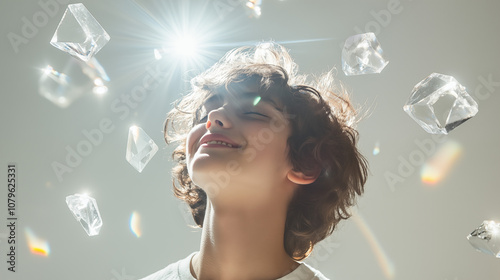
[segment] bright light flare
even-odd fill
[[[100,78],[95,78],[94,81],[94,85],[97,86],[103,86],[104,84],[103,80]]]
[[[98,95],[102,95],[108,92],[108,87],[104,85],[104,83],[102,79],[100,78],[95,78],[94,81],[93,93]]]
[[[102,95],[108,92],[108,88],[105,86],[95,86],[93,89],[93,93],[97,95]]]
[[[48,65],[46,67],[42,69],[43,74],[43,78],[45,78],[49,77],[56,82],[62,85],[68,85],[69,83],[69,78],[66,74],[56,71],[52,66]]]
[[[50,248],[48,242],[37,237],[30,228],[25,228],[25,233],[27,240],[31,253],[38,255],[44,256],[48,256],[50,253]]]
[[[191,57],[196,55],[198,50],[198,43],[195,37],[191,35],[187,34],[186,34],[176,40],[173,45],[174,49],[173,49],[176,54],[182,55],[187,57]]]
[[[500,232],[500,223],[495,223],[497,222],[491,220],[489,221],[484,221],[485,226],[486,230],[487,230],[493,234],[491,235],[497,236]]]
[[[434,185],[440,182],[445,178],[460,156],[463,150],[461,145],[457,142],[450,140],[445,143],[439,147],[438,151],[422,166],[421,173],[421,180],[425,183],[430,185]]]
[[[139,135],[140,131],[138,126],[134,125],[133,125],[129,127],[129,134],[130,132],[132,133],[134,142],[137,142],[139,138]]]
[[[53,66],[48,65],[43,69],[41,70],[43,71],[45,75],[49,75],[50,74],[54,71],[57,72],[51,67]]]
[[[130,221],[130,229],[133,234],[138,238],[141,237],[142,233],[140,226],[140,215],[136,212],[135,211],[131,214]]]
[[[206,52],[202,46],[201,42],[197,38],[199,37],[192,33],[187,33],[180,35],[174,36],[166,41],[168,42],[161,47],[153,50],[155,60],[160,60],[165,59],[170,60],[174,62],[181,63],[181,65],[198,64],[203,60],[203,55],[202,53]]]

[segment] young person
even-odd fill
[[[273,43],[264,43],[254,47],[244,47],[230,51],[220,61],[192,80],[192,91],[181,99],[167,117],[164,130],[166,142],[181,141],[172,156],[179,163],[173,170],[175,195],[189,205],[195,222],[202,230],[200,249],[181,260],[145,278],[149,280],[177,279],[224,280],[277,279],[284,280],[327,279],[321,272],[301,261],[311,254],[315,244],[329,236],[341,220],[349,218],[348,208],[354,204],[356,195],[362,195],[367,176],[367,163],[356,147],[358,134],[354,127],[356,120],[356,112],[343,90],[335,85],[332,72],[328,72],[313,83],[308,82],[308,76],[297,75],[297,67],[284,47]]]

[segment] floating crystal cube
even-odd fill
[[[383,57],[383,51],[379,43],[376,38],[375,33],[368,33],[360,34],[349,37],[346,41],[342,53],[342,68],[346,76],[366,74],[380,73],[389,62]]]
[[[129,130],[128,140],[127,147],[126,155],[126,159],[137,171],[141,172],[158,150],[158,147],[152,139],[144,132],[142,128],[135,126],[131,126]]]
[[[415,86],[406,104],[403,108],[423,129],[429,133],[436,134],[447,134],[459,125],[476,115],[478,111],[478,105],[466,91],[464,87],[458,83],[454,77],[436,73],[433,73]]]
[[[493,221],[484,221],[480,226],[467,236],[467,238],[472,246],[478,251],[500,258],[500,224]]]
[[[59,72],[49,65],[43,69],[39,82],[39,93],[46,98],[61,108],[66,108],[79,97],[83,94],[88,92],[103,93],[107,90],[107,83],[109,79],[104,69],[93,56],[87,63],[70,57],[63,70],[63,72]]]
[[[87,61],[95,54],[110,40],[110,36],[108,34],[101,26],[85,7],[82,3],[76,4],[69,4],[50,42],[53,46],[74,56],[84,61]]]
[[[85,194],[74,194],[66,197],[66,202],[69,208],[75,217],[80,223],[89,236],[98,235],[100,230],[102,226],[102,220],[98,209],[97,204],[95,199]]]

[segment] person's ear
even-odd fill
[[[303,185],[311,184],[312,183],[319,177],[320,173],[320,171],[317,172],[312,175],[307,175],[299,171],[295,171],[291,169],[287,174],[287,179],[296,184]]]

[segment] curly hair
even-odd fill
[[[168,114],[165,122],[164,133],[166,144],[176,141],[181,142],[171,155],[177,164],[173,169],[173,188],[175,196],[188,204],[197,227],[202,227],[206,208],[207,198],[205,191],[190,180],[186,164],[186,140],[189,130],[198,122],[203,104],[210,96],[221,92],[230,93],[238,90],[238,86],[252,84],[258,87],[260,95],[272,95],[280,99],[290,117],[291,134],[287,140],[289,149],[288,158],[292,164],[294,170],[309,174],[316,174],[320,171],[317,179],[306,187],[297,188],[288,207],[284,235],[284,247],[287,254],[295,260],[302,260],[310,254],[316,244],[330,235],[340,221],[350,217],[349,207],[355,204],[356,195],[362,195],[367,177],[368,164],[357,148],[358,133],[354,126],[358,121],[357,110],[353,107],[345,90],[334,81],[334,72],[330,71],[310,82],[308,76],[297,74],[297,67],[285,48],[275,43],[262,43],[254,47],[242,47],[229,52],[209,69],[191,80],[192,91],[182,98]]]

